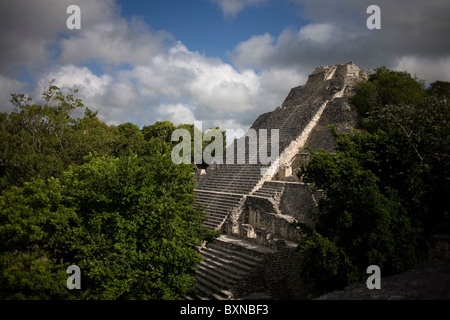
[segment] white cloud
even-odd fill
[[[275,49],[274,44],[274,38],[270,34],[266,33],[263,35],[254,36],[247,40],[238,44],[231,52],[228,52],[228,54],[232,59],[234,64],[240,67],[257,67],[263,65],[268,58],[273,55]]]
[[[268,0],[211,0],[211,2],[218,4],[221,10],[226,17],[234,17],[240,12],[249,7],[257,7],[263,5],[268,2],[266,1]]]
[[[79,90],[78,97],[82,99],[83,103],[92,110],[98,110],[100,119],[112,124],[119,124],[130,120],[127,119],[134,118],[144,120],[145,110],[140,109],[143,104],[140,98],[137,89],[134,84],[126,79],[116,78],[108,74],[98,76],[94,74],[86,67],[80,67],[73,65],[65,65],[56,68],[41,77],[38,81],[39,85],[34,92],[34,97],[39,97],[41,92],[48,86],[50,80],[55,79],[55,85],[59,87],[64,91],[70,88]]]
[[[278,35],[266,33],[255,35],[240,43],[228,53],[233,64],[192,51],[180,42],[173,42],[170,33],[155,32],[139,18],[125,20],[119,14],[118,7],[114,0],[97,0],[27,1],[19,0],[10,4],[0,3],[0,26],[4,27],[0,40],[1,51],[0,68],[0,105],[3,111],[10,110],[11,106],[5,107],[10,93],[23,90],[24,84],[14,79],[8,68],[13,65],[29,65],[38,86],[33,96],[39,98],[44,85],[54,78],[61,88],[78,88],[86,105],[99,112],[100,119],[115,124],[131,121],[141,126],[151,124],[158,120],[168,120],[178,123],[191,123],[195,120],[203,121],[204,128],[219,126],[223,129],[246,128],[261,114],[272,110],[282,103],[291,88],[305,83],[307,77],[317,66],[352,61],[365,68],[381,66],[396,67],[430,80],[449,80],[450,64],[446,27],[434,21],[425,24],[422,15],[412,14],[419,11],[429,18],[436,10],[441,16],[446,6],[439,0],[429,0],[422,11],[417,0],[411,1],[411,6],[402,11],[400,4],[379,0],[382,11],[382,30],[375,32],[368,31],[365,25],[367,1],[349,0],[337,3],[330,0],[297,0],[310,23],[297,29],[287,28]],[[264,0],[214,0],[226,16],[234,16],[247,8],[266,4]],[[82,12],[82,30],[69,32],[65,25],[67,16],[64,9],[70,4],[80,5]],[[410,37],[411,21],[418,22],[415,31],[419,36]],[[22,12],[19,4],[28,9]],[[396,12],[401,16],[394,20]]]
[[[13,110],[14,106],[9,101],[11,98],[11,94],[20,93],[23,88],[24,88],[24,84],[17,80],[6,77],[0,74],[0,112],[9,112]]]
[[[254,97],[258,94],[259,86],[259,78],[253,71],[247,70],[239,72],[229,65],[218,59],[206,57],[196,52],[191,52],[179,42],[173,45],[166,53],[154,57],[149,64],[139,66],[124,73],[130,79],[139,84],[140,95],[157,102],[174,104],[178,101],[184,101],[195,108],[195,116],[197,120],[221,120],[228,117],[232,114],[237,115],[256,109]]]
[[[161,120],[166,120],[170,121],[176,125],[184,123],[191,124],[196,120],[194,115],[191,109],[192,107],[180,103],[176,104],[164,104],[159,106],[157,110],[159,115],[161,116]]]
[[[50,63],[56,52],[60,34],[68,37],[85,32],[95,25],[115,19],[118,13],[116,5],[114,0],[99,0],[95,1],[87,0],[37,0],[33,1],[25,0],[16,0],[14,1],[0,1],[0,44],[1,49],[0,71],[6,71],[11,65],[20,64],[32,68]],[[67,7],[73,4],[78,5],[81,10],[82,23],[81,30],[67,30],[66,21],[69,16],[66,12]]]
[[[394,68],[400,70],[404,70],[414,76],[415,75],[420,79],[427,79],[428,84],[438,80],[445,81],[450,81],[450,56],[445,57],[438,59],[433,59],[423,58],[411,56],[406,56],[401,58],[400,58]]]
[[[433,0],[427,1],[411,0],[406,4],[402,1],[379,0],[377,4],[381,9],[381,30],[367,30],[366,21],[369,16],[366,12],[367,7],[373,3],[369,0],[346,0],[342,1],[326,0],[291,0],[298,4],[299,12],[310,23],[297,29],[287,28],[278,35],[263,34],[254,36],[238,44],[228,55],[238,68],[255,67],[261,69],[295,68],[299,70],[313,70],[316,66],[327,65],[352,61],[364,68],[372,68],[384,65],[391,68],[395,67],[401,58],[416,57],[417,62],[436,61],[438,66],[441,60],[445,61],[450,54],[450,43],[447,38],[450,27],[450,21],[446,15],[450,6],[447,0]],[[446,78],[445,68],[439,73],[437,67],[429,66],[436,71],[435,77]]]
[[[125,63],[136,64],[146,64],[150,59],[164,50],[164,41],[172,36],[165,32],[151,33],[145,23],[139,18],[134,17],[130,23],[122,19],[116,19],[113,21],[106,21],[89,28],[85,28],[82,32],[60,42],[62,52],[59,58],[60,63],[69,63],[86,61],[91,59],[101,63],[121,64]]]
[[[328,42],[339,40],[335,38],[334,30],[335,32],[336,27],[329,23],[312,23],[314,24],[309,24],[300,29],[299,34],[299,41],[309,41],[321,44],[330,43]]]
[[[87,106],[94,110],[98,110],[100,119],[109,123],[116,124],[131,121],[141,126],[151,124],[158,120],[167,120],[177,123],[192,123],[197,120],[204,122],[204,127],[239,128],[247,129],[259,114],[272,110],[281,103],[291,87],[298,86],[306,77],[291,69],[268,69],[258,73],[250,69],[237,70],[219,59],[207,57],[197,52],[190,51],[181,42],[176,42],[163,52],[149,59],[146,64],[140,64],[101,75],[94,74],[88,67],[71,64],[63,65],[54,68],[38,79],[39,85],[33,96],[38,96],[51,79],[56,79],[55,85],[64,89],[71,88],[79,88],[79,96]]]

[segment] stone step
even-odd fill
[[[232,206],[236,204],[241,200],[239,199],[235,200],[229,199],[215,199],[211,200],[203,199],[196,199],[196,203],[204,205],[206,207],[217,207],[230,208],[230,206]]]
[[[237,180],[216,179],[212,179],[198,186],[198,189],[206,190],[210,190],[208,188],[212,186],[231,187],[241,186],[245,186],[256,185],[260,180],[261,179],[241,180]]]
[[[195,189],[195,191],[199,197],[200,196],[207,197],[208,196],[220,198],[221,197],[231,198],[242,197],[242,194],[231,193],[223,192],[219,192],[202,189]]]
[[[255,257],[247,254],[243,252],[237,252],[233,250],[228,249],[217,244],[209,244],[208,248],[201,250],[204,257],[212,258],[216,261],[220,262],[233,267],[238,270],[249,271],[262,260]]]
[[[222,206],[211,206],[213,205],[206,207],[206,209],[205,211],[212,214],[226,215],[232,212],[234,206],[226,206],[228,207]]]
[[[209,225],[213,225],[214,223],[215,228],[219,228],[221,225],[225,220],[227,216],[225,215],[221,217],[216,217],[212,216],[207,220],[204,221],[209,223]]]
[[[207,264],[201,262],[196,270],[196,275],[203,278],[207,279],[213,283],[217,286],[223,289],[227,289],[233,287],[238,281],[241,277],[225,272],[220,269],[216,268],[209,268]]]
[[[230,202],[238,202],[241,198],[242,200],[243,195],[233,196],[234,197],[229,196],[225,196],[218,194],[208,194],[204,193],[200,194],[200,193],[196,195],[196,200],[201,202],[204,203],[210,203],[223,201]]]
[[[219,269],[228,274],[233,274],[237,276],[242,277],[246,275],[251,269],[251,267],[237,263],[233,263],[231,259],[225,259],[219,256],[216,256],[215,253],[208,250],[202,250],[202,255],[204,260],[202,263],[210,268]]]
[[[196,200],[196,203],[199,204],[203,205],[206,209],[213,209],[211,208],[222,210],[231,211],[239,202],[239,200],[235,201],[226,200],[218,201],[203,201]]]
[[[203,222],[203,226],[208,229],[213,230],[219,230],[221,226],[221,223],[219,223],[209,220],[207,220]]]
[[[241,175],[248,174],[255,174],[259,173],[264,166],[249,165],[246,165],[249,167],[245,167],[239,168],[241,167],[235,167],[230,165],[229,168],[223,167],[208,170],[206,176],[220,173],[225,172],[230,175],[234,175],[243,174]]]
[[[231,212],[229,211],[222,211],[216,210],[210,209],[212,210],[207,210],[207,212],[209,215],[211,219],[225,219],[228,215]]]
[[[209,216],[207,220],[204,221],[210,221],[211,223],[222,224],[229,214],[229,212],[224,213],[222,212],[212,211],[214,212],[207,212],[207,213]]]
[[[195,189],[197,196],[202,197],[224,198],[235,198],[242,197],[242,194],[231,193],[223,192],[219,192],[201,189]]]
[[[271,189],[273,190],[265,189],[259,189],[252,194],[253,195],[259,195],[270,196],[274,196],[278,193],[281,193],[281,190]]]
[[[232,204],[238,203],[241,199],[243,197],[239,198],[224,198],[206,197],[197,197],[195,201],[196,201],[196,203],[202,204],[205,206],[219,205],[226,206]]]
[[[219,183],[231,185],[232,184],[252,183],[256,183],[260,181],[262,177],[261,175],[250,177],[231,177],[227,176],[222,176],[212,177],[208,179],[205,179],[203,183],[201,185],[211,184],[215,184]]]
[[[230,287],[235,284],[241,279],[244,274],[240,274],[235,272],[228,272],[231,270],[227,269],[225,269],[217,268],[214,264],[210,263],[206,258],[206,260],[198,265],[199,268],[204,270],[204,272],[208,273],[213,276],[220,278],[223,278],[223,282],[228,284],[229,288]]]
[[[247,185],[252,184],[257,184],[261,179],[261,177],[258,177],[246,179],[229,179],[226,177],[221,177],[219,178],[214,178],[206,180],[205,182],[201,184],[202,187],[210,185],[217,185],[219,184],[225,186]]]
[[[208,212],[210,215],[208,220],[212,222],[219,222],[221,223],[228,215],[229,214],[225,214],[216,212]]]
[[[222,290],[222,289],[210,283],[202,277],[198,277],[197,282],[195,286],[197,290],[204,294],[208,297],[217,300],[228,300],[233,298],[233,296],[231,292],[226,290]]]
[[[256,265],[261,261],[261,259],[244,253],[235,251],[218,246],[219,245],[210,244],[210,246],[209,250],[218,256],[222,257],[226,259],[231,259],[232,261],[236,261],[237,263],[245,265],[252,268]]]
[[[222,191],[237,192],[235,193],[239,192],[245,194],[247,194],[252,191],[253,187],[237,188],[236,186],[235,188],[229,187],[211,187],[210,190],[218,191],[220,192]]]
[[[223,179],[212,179],[199,186],[201,188],[205,188],[213,186],[219,186],[224,188],[228,187],[245,186],[255,186],[260,180],[261,179],[243,180],[231,180],[231,181]]]
[[[233,192],[237,193],[237,192],[241,193],[246,194],[254,188],[257,184],[258,183],[248,184],[231,184],[233,185],[227,184],[218,183],[214,184],[207,184],[203,186],[202,187],[206,189],[214,191],[215,190],[221,192]]]
[[[226,192],[231,192],[244,194],[248,194],[256,185],[255,183],[254,185],[236,186],[215,186],[213,185],[207,186],[204,187],[211,191]]]
[[[263,177],[262,176],[259,171],[258,173],[246,174],[239,174],[233,175],[225,173],[218,174],[214,174],[202,180],[202,184],[212,181],[225,181],[231,183],[235,181],[244,181],[242,182],[249,181],[259,180]]]
[[[232,293],[234,287],[239,285],[239,282],[258,266],[261,261],[264,254],[275,252],[268,248],[262,247],[244,240],[222,235],[213,242],[215,243],[210,243],[200,249],[204,261],[200,263],[196,272],[197,282],[197,289],[205,296],[214,299],[223,299],[227,297],[226,293]]]
[[[232,168],[226,169],[228,168],[215,169],[209,170],[205,176],[212,176],[216,174],[220,174],[226,172],[228,176],[229,174],[230,176],[243,175],[250,175],[257,174],[262,171],[260,170],[265,167],[262,166],[256,167],[251,166],[253,167],[249,168]]]
[[[256,179],[261,176],[261,171],[259,170],[260,171],[250,172],[238,172],[232,173],[220,172],[216,172],[209,175],[205,175],[205,177],[201,182],[207,181],[213,179],[222,179],[231,181],[234,180],[241,179],[239,180],[252,179]]]

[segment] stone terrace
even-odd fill
[[[302,285],[299,281],[298,266],[298,253],[294,250],[300,234],[290,224],[295,221],[307,221],[307,211],[315,205],[315,199],[300,182],[291,182],[296,180],[292,167],[312,133],[321,119],[322,113],[328,114],[327,105],[334,105],[337,111],[351,94],[353,85],[367,74],[353,63],[343,65],[329,66],[317,68],[305,85],[292,89],[282,105],[274,110],[258,117],[249,130],[240,140],[235,140],[227,150],[228,155],[232,151],[231,161],[225,157],[223,164],[212,164],[205,175],[197,175],[196,202],[204,205],[209,218],[204,225],[211,229],[221,229],[224,233],[213,243],[207,243],[199,249],[204,259],[197,271],[197,298],[224,299],[241,298],[252,294],[275,298],[302,298]],[[272,142],[271,129],[279,129],[279,153],[272,157]],[[263,155],[271,156],[272,161],[265,166],[260,163],[266,163],[258,152],[261,148]],[[266,129],[268,139],[259,139],[262,133],[261,129]],[[290,179],[290,183],[271,181],[280,178]],[[323,138],[323,131],[320,138],[314,140],[320,142]],[[354,114],[348,113],[344,118]],[[256,131],[256,142],[253,135]],[[286,172],[291,172],[288,178]],[[322,122],[321,127],[327,125]]]

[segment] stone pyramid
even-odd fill
[[[302,291],[297,268],[299,256],[294,249],[301,239],[301,234],[291,223],[300,221],[314,226],[314,221],[310,214],[315,209],[318,195],[311,193],[296,175],[300,165],[309,159],[303,147],[322,148],[331,152],[336,146],[334,140],[326,126],[334,125],[338,131],[346,131],[358,126],[357,113],[347,100],[354,92],[354,85],[367,77],[367,72],[350,62],[346,64],[319,67],[310,75],[306,84],[292,89],[281,106],[270,112],[260,115],[242,138],[234,141],[227,149],[227,157],[219,164],[210,165],[206,174],[197,174],[196,202],[204,205],[208,216],[205,227],[222,230],[222,235],[212,244],[205,244],[200,250],[204,259],[197,271],[198,298],[229,299],[247,297],[290,298],[301,297]],[[271,156],[271,162],[267,162],[266,154]]]

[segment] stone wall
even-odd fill
[[[450,261],[450,235],[448,234],[436,234],[438,235],[433,235],[431,238],[429,250],[429,257],[432,259],[439,259],[443,260]]]
[[[283,239],[297,243],[302,240],[302,234],[298,228],[292,224],[298,222],[302,222],[314,228],[314,218],[316,210],[318,194],[314,194],[305,184],[299,183],[271,181],[265,183],[265,187],[277,187],[282,192],[274,197],[248,196],[244,199],[241,208],[234,213],[227,221],[222,229],[226,234],[231,235],[268,247],[273,247],[275,242],[279,239]]]
[[[221,228],[225,236],[236,240],[233,250],[244,248],[258,247],[271,251],[264,253],[262,260],[237,287],[233,287],[235,297],[245,297],[250,294],[257,293],[276,299],[306,299],[300,279],[300,272],[299,268],[301,257],[296,248],[302,237],[300,230],[292,224],[300,221],[314,228],[314,217],[320,192],[313,193],[297,177],[298,168],[309,160],[309,156],[304,147],[321,148],[331,152],[336,146],[334,139],[326,126],[333,124],[339,132],[348,131],[357,126],[358,117],[355,109],[347,101],[354,91],[354,85],[366,77],[367,73],[352,63],[318,68],[310,75],[306,84],[292,89],[282,105],[273,111],[260,115],[250,128],[255,129],[279,129],[279,158],[269,166],[278,170],[266,172],[260,163],[254,165],[249,159],[254,159],[257,153],[245,144],[239,150],[239,143],[236,139],[229,148],[236,156],[240,152],[245,155],[245,164],[229,163],[209,168],[206,175],[198,174],[198,189],[219,193],[225,192],[242,195],[240,201],[233,206]],[[271,151],[271,138],[258,141],[258,147],[267,145]],[[231,207],[227,202],[217,203],[217,208],[226,208]],[[210,270],[204,270],[206,274],[214,274],[218,265],[213,265]],[[222,264],[231,259],[234,252],[228,250],[229,257],[222,259]],[[284,181],[272,181],[279,179]]]
[[[352,129],[359,128],[357,109],[349,103],[346,98],[338,98],[329,103],[323,113],[319,121],[309,136],[305,144],[305,146],[315,149],[321,148],[331,153],[337,146],[336,142],[329,129],[328,126],[332,125],[336,128],[337,132],[344,132],[351,133]]]
[[[288,215],[294,218],[298,221],[305,223],[311,226],[315,225],[314,224],[314,216],[316,212],[316,208],[318,199],[320,195],[316,192],[311,191],[306,184],[302,183],[296,183],[284,182],[285,186],[284,191],[281,196],[279,203],[280,210],[283,214]]]
[[[243,299],[280,299],[284,300],[289,299],[306,299],[308,293],[302,282],[300,274],[301,271],[299,267],[301,259],[301,253],[294,247],[288,246],[282,241],[277,242],[277,249],[274,253],[266,254],[263,259],[247,278],[242,280],[242,284],[235,292],[236,295]]]

